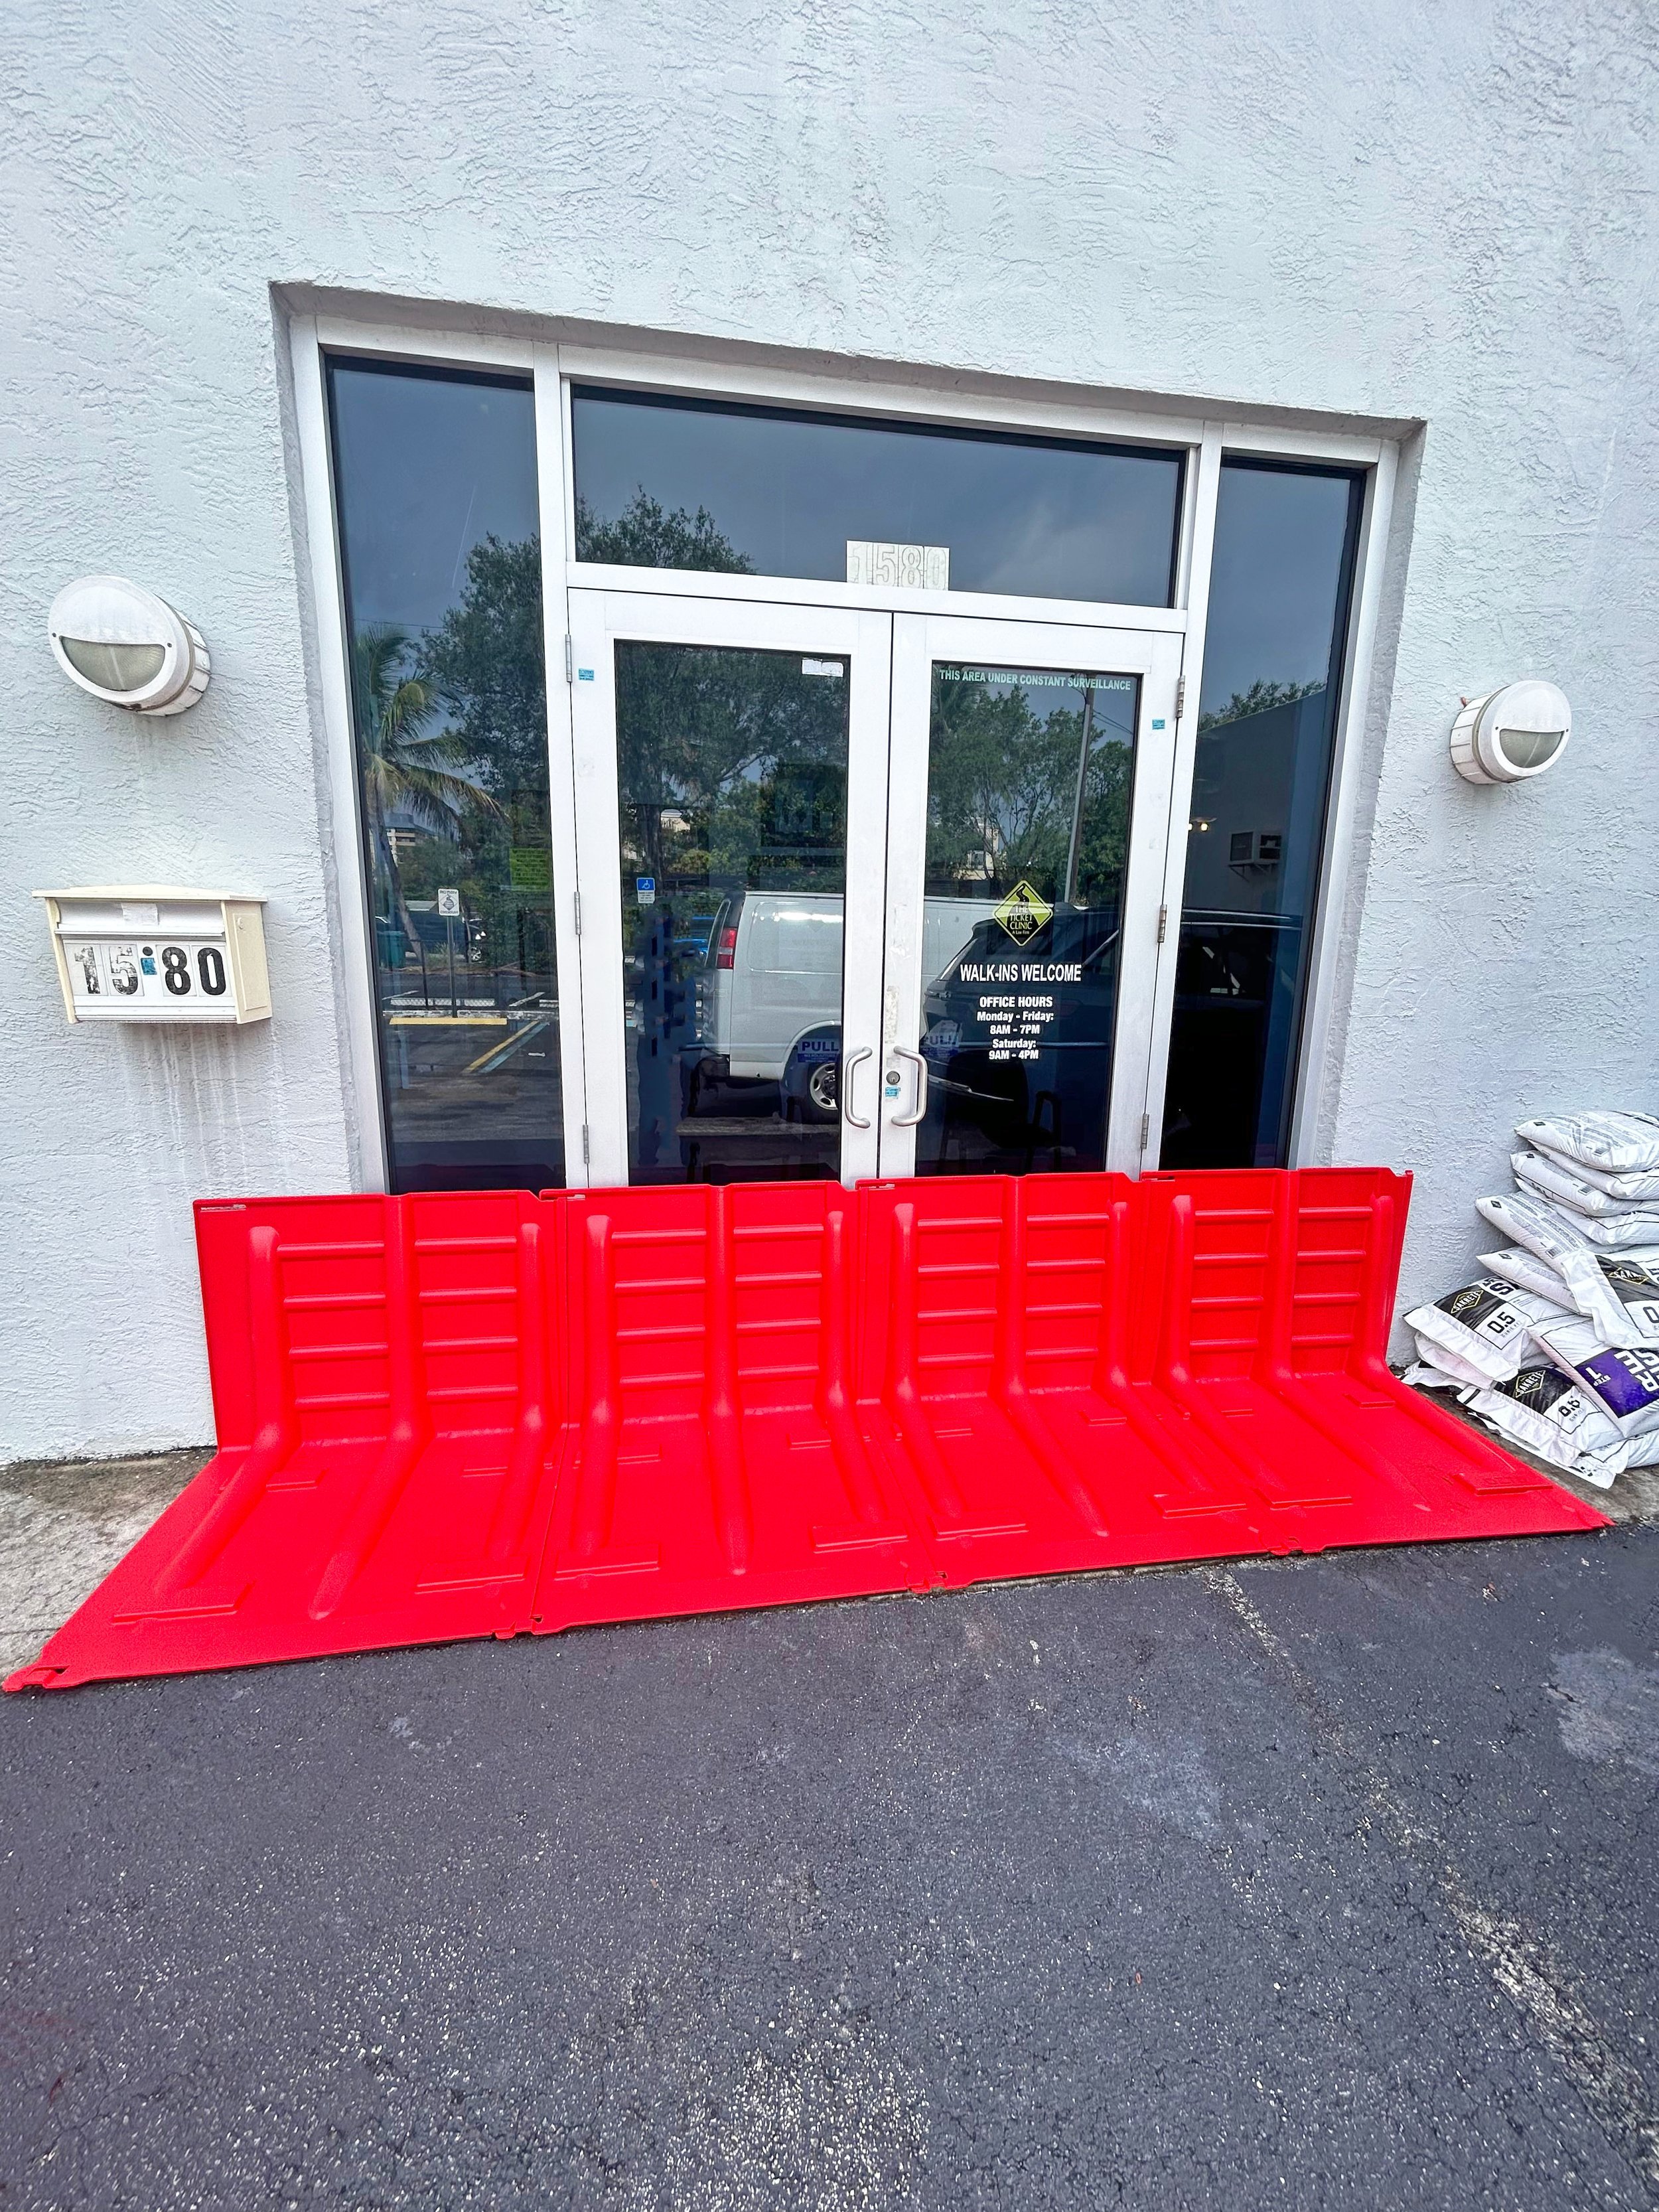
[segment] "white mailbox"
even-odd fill
[[[46,902],[68,1019],[242,1024],[270,1018],[270,1007],[262,920],[263,898],[168,887],[100,887],[35,893]]]

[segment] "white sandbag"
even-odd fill
[[[1601,1109],[1575,1115],[1549,1115],[1527,1120],[1517,1126],[1516,1133],[1525,1144],[1608,1174],[1627,1174],[1659,1170],[1659,1119],[1636,1112]]]
[[[1648,1200],[1617,1199],[1557,1159],[1537,1151],[1511,1154],[1511,1165],[1518,1184],[1570,1209],[1576,1214],[1598,1218],[1618,1217],[1634,1212],[1659,1212]],[[1650,1180],[1645,1177],[1626,1180]]]
[[[1547,1200],[1560,1216],[1570,1220],[1573,1228],[1581,1232],[1587,1243],[1599,1250],[1612,1252],[1651,1246],[1659,1243],[1659,1212],[1647,1210],[1627,1212],[1601,1218],[1577,1214],[1553,1201]]]
[[[1572,1283],[1576,1279],[1572,1269],[1558,1253],[1586,1255],[1659,1244],[1659,1214],[1635,1212],[1600,1220],[1579,1214],[1524,1187],[1506,1197],[1477,1198],[1476,1211],[1514,1241],[1537,1253]],[[1589,1278],[1589,1269],[1581,1264],[1577,1271]]]
[[[1573,1311],[1570,1300],[1547,1298],[1516,1288],[1498,1276],[1479,1279],[1404,1316],[1418,1338],[1450,1352],[1488,1382],[1504,1381],[1516,1374],[1531,1351],[1530,1324],[1547,1319],[1569,1317]]]
[[[1642,1248],[1626,1253],[1594,1255],[1611,1300],[1598,1300],[1600,1310],[1586,1314],[1601,1330],[1607,1342],[1620,1347],[1659,1341],[1659,1248]],[[1479,1263],[1492,1274],[1570,1310],[1585,1313],[1585,1308],[1562,1275],[1535,1255],[1519,1246],[1481,1255]]]
[[[1544,1261],[1568,1285],[1575,1310],[1596,1322],[1607,1342],[1619,1342],[1630,1334],[1632,1327],[1598,1264],[1598,1255],[1582,1232],[1582,1223],[1567,1221],[1561,1210],[1528,1193],[1479,1199],[1475,1202],[1477,1211],[1513,1244],[1521,1246]]]
[[[1627,1463],[1632,1444],[1598,1403],[1553,1366],[1534,1364],[1501,1384],[1493,1384],[1465,1401],[1472,1412],[1488,1422],[1510,1441],[1522,1445],[1553,1466],[1577,1473],[1601,1487],[1607,1487]]]
[[[1659,1247],[1646,1246],[1612,1255],[1597,1255],[1597,1262],[1603,1277],[1614,1293],[1642,1343],[1659,1343]],[[1627,1335],[1610,1334],[1608,1340],[1622,1346],[1632,1341]]]
[[[1605,1343],[1593,1322],[1577,1317],[1534,1323],[1531,1333],[1540,1349],[1579,1389],[1595,1400],[1626,1439],[1659,1434],[1659,1350],[1647,1347],[1612,1347]]]
[[[1523,1247],[1513,1246],[1499,1251],[1479,1255],[1480,1264],[1485,1269],[1522,1289],[1548,1298],[1568,1310],[1576,1310],[1571,1289],[1557,1270]]]
[[[1510,1158],[1518,1191],[1556,1207],[1590,1244],[1618,1246],[1659,1242],[1659,1210],[1650,1206],[1622,1206],[1578,1180],[1577,1176],[1539,1152],[1517,1152]]]
[[[1487,1387],[1492,1377],[1453,1351],[1413,1331],[1413,1337],[1420,1364],[1437,1369],[1451,1383],[1478,1390]]]
[[[1462,1402],[1468,1402],[1480,1394],[1475,1385],[1460,1383],[1455,1377],[1426,1362],[1419,1360],[1405,1370],[1401,1379],[1415,1388],[1455,1392]]]
[[[1659,1210],[1659,1170],[1611,1174],[1551,1152],[1541,1146],[1530,1157],[1550,1164],[1570,1175],[1589,1189],[1600,1193],[1620,1206],[1649,1206]]]

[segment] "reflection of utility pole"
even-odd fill
[[[1085,688],[1081,743],[1079,760],[1068,854],[1062,897],[1064,904],[1077,904],[1078,879],[1080,866],[1082,824],[1087,769],[1091,744],[1095,690],[1091,685]]]

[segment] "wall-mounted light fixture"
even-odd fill
[[[1478,698],[1463,701],[1450,734],[1451,758],[1459,775],[1474,784],[1508,783],[1539,776],[1559,759],[1571,737],[1571,708],[1564,692],[1556,684],[1539,679],[1526,679],[1504,686]]]
[[[99,574],[81,579],[59,591],[49,611],[48,631],[52,651],[62,670],[79,688],[104,701],[145,714],[174,714],[195,704],[208,686],[211,661],[204,640],[196,627],[158,596],[119,576]]]

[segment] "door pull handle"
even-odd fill
[[[894,1127],[913,1127],[922,1121],[926,1112],[928,1091],[928,1073],[926,1060],[921,1054],[906,1048],[895,1047],[893,1050],[896,1057],[914,1062],[917,1072],[915,1110],[907,1115],[890,1116],[890,1126]]]
[[[848,1125],[857,1129],[868,1129],[872,1125],[869,1118],[858,1116],[853,1109],[852,1099],[853,1091],[852,1081],[854,1072],[860,1063],[873,1057],[873,1048],[861,1048],[845,1058],[841,1070],[842,1109]]]

